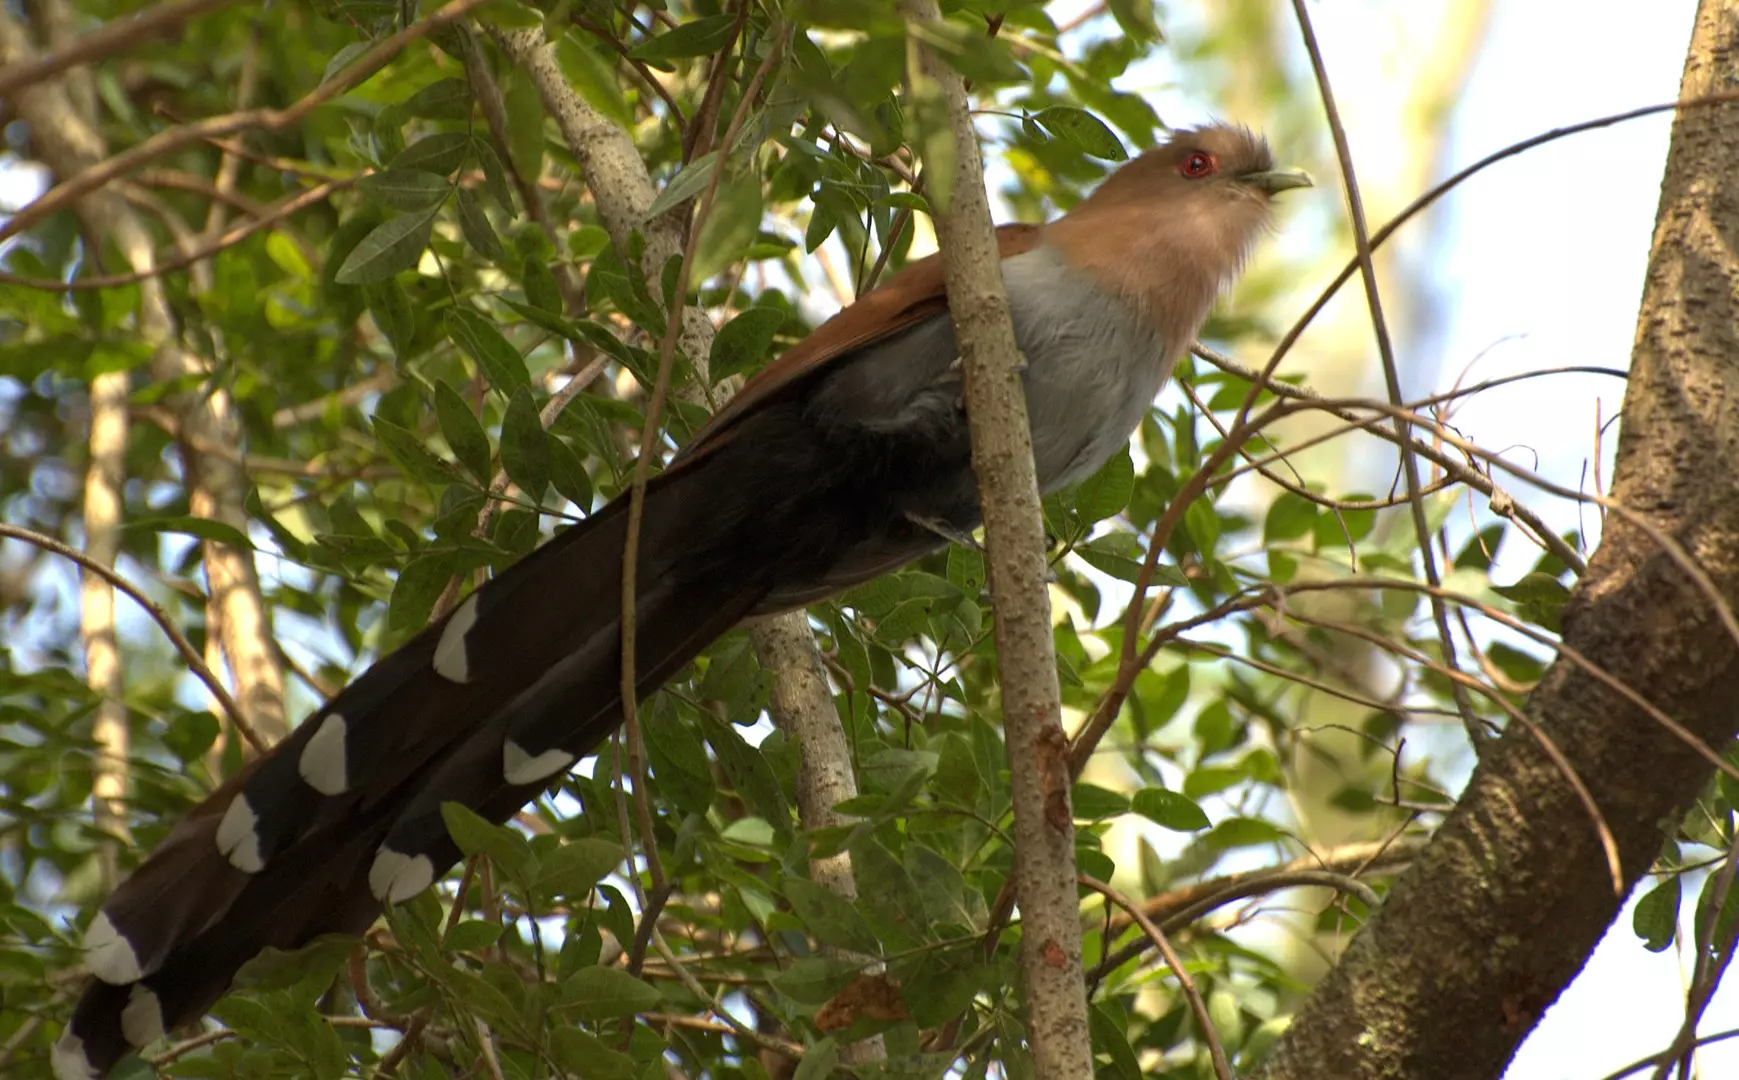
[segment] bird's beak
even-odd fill
[[[1306,188],[1314,186],[1314,182],[1306,171],[1294,169],[1275,169],[1244,174],[1237,178],[1240,182],[1261,190],[1271,195],[1294,188]]]

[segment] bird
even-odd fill
[[[105,902],[82,937],[89,981],[51,1055],[60,1080],[99,1078],[124,1056],[203,1016],[245,962],[267,948],[293,949],[324,933],[361,934],[384,910],[429,888],[460,860],[440,810],[450,800],[503,823],[595,748],[621,721],[621,574],[629,513],[624,494],[473,590],[447,614],[358,676],[269,751],[249,762],[194,808]],[[638,543],[635,693],[648,696],[735,624],[817,602],[969,536],[980,523],[955,337],[938,256],[919,259],[843,309],[760,371],[646,484]],[[1048,493],[1089,477],[1125,444],[1272,219],[1271,196],[1312,183],[1304,172],[1276,168],[1267,142],[1244,127],[1218,123],[1181,130],[1119,167],[1070,211],[1047,224],[1001,225],[996,238],[1017,341],[1039,486]]]

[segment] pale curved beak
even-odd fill
[[[1239,182],[1254,187],[1271,195],[1290,189],[1314,187],[1314,181],[1307,172],[1297,169],[1276,169],[1249,173],[1238,177]]]

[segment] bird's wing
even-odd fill
[[[947,303],[942,264],[936,254],[917,260],[839,312],[749,380],[739,393],[705,424],[681,451],[680,460],[691,460],[706,453],[728,437],[742,417],[783,394],[833,362],[946,309]],[[1039,242],[1043,226],[1029,224],[1008,224],[997,227],[996,236],[1000,258],[1006,259],[1033,249]]]

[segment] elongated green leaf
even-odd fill
[[[125,523],[124,528],[137,531],[177,533],[222,543],[241,550],[254,550],[254,545],[241,530],[231,524],[213,519],[189,515],[173,515],[134,520]]]
[[[474,311],[460,307],[448,315],[448,330],[450,338],[476,362],[493,389],[508,397],[522,387],[529,387],[530,379],[524,360],[493,324]]]
[[[786,319],[785,312],[776,308],[755,306],[741,311],[720,329],[713,342],[709,364],[709,375],[716,382],[731,375],[757,368],[766,355],[775,335]]]
[[[406,429],[381,417],[375,417],[372,422],[376,436],[388,453],[409,476],[431,483],[442,483],[454,479],[454,471],[451,466],[429,450],[418,436]]]
[[[688,163],[659,193],[646,211],[646,219],[655,218],[684,201],[698,196],[704,191],[717,164],[718,151],[712,151]]]
[[[1091,113],[1075,107],[1058,105],[1049,107],[1033,115],[1033,119],[1052,135],[1094,157],[1119,162],[1126,160],[1129,154],[1111,128]]]
[[[820,942],[849,951],[874,956],[880,951],[877,939],[853,904],[824,886],[802,878],[786,878],[784,891],[798,916]]]
[[[1194,831],[1208,828],[1210,823],[1205,813],[1195,802],[1180,794],[1166,789],[1149,787],[1136,792],[1131,802],[1135,811],[1165,828],[1182,831]]]
[[[712,54],[724,48],[732,40],[736,18],[728,14],[701,18],[683,23],[636,46],[630,54],[638,60],[664,61]]]
[[[428,119],[463,120],[470,116],[473,97],[469,83],[461,79],[447,77],[422,88],[402,103],[401,107],[408,116]]]
[[[536,308],[546,313],[559,316],[563,313],[564,305],[562,294],[554,274],[544,260],[534,255],[526,258],[523,263],[521,279],[527,300]]]
[[[475,196],[468,190],[461,188],[457,190],[457,213],[462,232],[468,244],[477,252],[493,262],[499,262],[505,258],[505,252],[495,231]]]
[[[549,482],[550,462],[549,436],[543,427],[529,388],[523,386],[515,390],[505,413],[502,426],[501,447],[502,464],[510,479],[534,500],[540,500]]]
[[[443,380],[436,384],[435,399],[436,415],[443,435],[457,459],[481,486],[488,486],[493,478],[490,447],[487,435],[471,408],[453,387]]]
[[[389,169],[362,177],[357,184],[358,190],[367,198],[386,209],[404,212],[426,211],[440,204],[452,188],[451,183],[443,177],[430,172],[413,169]]]
[[[580,970],[562,984],[561,993],[564,1014],[583,1020],[597,1021],[630,1014],[654,1008],[662,999],[658,991],[647,983],[615,968],[592,966]]]
[[[449,833],[462,853],[468,856],[486,853],[497,866],[516,877],[527,865],[532,857],[529,845],[524,837],[511,828],[491,823],[460,803],[448,801],[441,804],[441,813]]]
[[[390,168],[394,170],[418,170],[443,176],[450,175],[464,163],[472,143],[471,136],[463,132],[447,132],[429,135],[408,146],[391,160]]]
[[[415,214],[407,214],[389,219],[371,231],[357,244],[338,271],[334,279],[340,284],[365,285],[383,281],[402,271],[414,268],[429,241],[434,214],[433,209]]]

